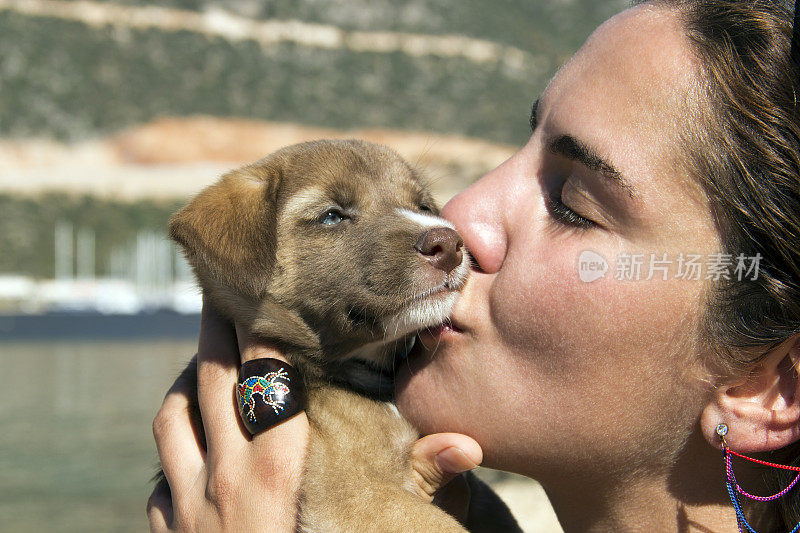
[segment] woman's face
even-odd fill
[[[533,135],[519,152],[448,203],[443,215],[454,222],[478,264],[452,313],[453,329],[441,329],[421,335],[422,346],[399,371],[398,406],[424,432],[456,431],[473,436],[483,447],[486,465],[536,476],[543,480],[563,474],[565,464],[577,471],[591,464],[594,470],[629,469],[678,449],[708,397],[700,357],[699,324],[708,281],[676,278],[679,256],[701,255],[702,279],[707,275],[707,257],[720,246],[706,198],[684,169],[678,136],[689,121],[682,103],[691,89],[696,66],[676,19],[668,10],[644,6],[625,11],[599,28],[549,85],[537,105]],[[609,265],[604,277],[588,282],[602,264],[601,256]],[[625,254],[641,264],[638,281],[635,268],[625,268]],[[656,263],[650,280],[651,253],[664,263]],[[617,280],[623,272],[634,279]]]

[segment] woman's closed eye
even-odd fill
[[[580,229],[590,229],[597,226],[595,222],[582,216],[562,202],[562,190],[557,190],[545,194],[545,204],[550,215],[558,222],[562,224]]]

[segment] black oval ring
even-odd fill
[[[236,391],[237,402],[241,419],[248,431],[253,435],[270,428],[303,411],[306,404],[306,395],[302,378],[296,370],[286,362],[271,358],[260,358],[247,361],[240,367]]]

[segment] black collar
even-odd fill
[[[378,401],[392,401],[394,396],[394,376],[391,370],[377,368],[361,360],[353,359],[329,365],[325,368],[326,376],[332,384],[339,386]]]

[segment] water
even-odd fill
[[[176,376],[195,352],[196,341],[85,341],[63,340],[37,343],[0,343],[0,532],[138,532],[148,530],[145,508],[152,486],[149,480],[155,472],[157,456],[151,430],[151,423],[164,395]],[[560,530],[540,486],[532,481],[484,469],[481,474],[509,504],[526,532],[551,532]]]
[[[157,456],[151,430],[152,420],[168,387],[196,349],[196,341],[77,342],[73,341],[43,343],[0,343],[0,531],[115,532],[147,530],[145,507],[152,486],[149,480],[154,473]]]

